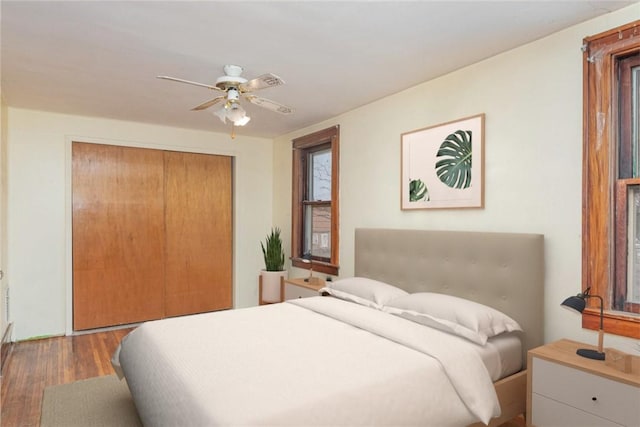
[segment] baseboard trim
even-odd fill
[[[11,351],[13,347],[13,343],[11,339],[11,335],[13,327],[13,321],[7,325],[7,326],[3,334],[2,339],[0,346],[0,376],[3,376],[4,372],[4,366],[11,354]]]

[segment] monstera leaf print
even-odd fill
[[[429,199],[428,191],[426,185],[419,179],[415,180],[410,180],[409,189],[409,202],[415,202],[419,201],[424,200],[428,201]]]
[[[472,131],[467,131],[459,130],[446,137],[439,149],[436,156],[441,159],[437,161],[435,165],[437,176],[443,183],[452,188],[463,189],[470,187],[471,183],[472,149]]]

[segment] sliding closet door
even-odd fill
[[[166,316],[171,316],[232,308],[232,166],[231,157],[177,152],[165,152],[166,278]]]
[[[73,217],[72,222],[73,264],[73,316],[74,330],[78,330],[143,321],[162,317],[164,309],[164,212],[163,189],[164,168],[163,151],[73,142],[72,149]]]

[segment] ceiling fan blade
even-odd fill
[[[225,96],[219,96],[203,103],[191,109],[191,111],[198,111],[206,109],[214,105],[224,99],[225,99]]]
[[[245,96],[245,98],[254,104],[272,111],[277,112],[281,114],[290,114],[293,112],[292,108],[287,106],[268,99],[254,96]]]
[[[281,78],[276,75],[269,73],[257,77],[244,83],[239,85],[240,90],[243,92],[249,92],[266,88],[271,87],[282,85],[285,83]]]
[[[157,76],[157,78],[162,79],[179,82],[194,85],[208,88],[214,90],[219,91],[223,91],[223,90],[215,86],[196,82],[177,78],[166,76]]]

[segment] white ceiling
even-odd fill
[[[95,116],[222,132],[230,132],[230,125],[225,125],[207,111],[194,112],[189,109],[216,95],[205,88],[156,79],[161,74],[211,84],[221,75],[224,63],[244,66],[243,76],[250,79],[264,73],[275,73],[287,83],[283,86],[265,89],[256,94],[293,107],[295,113],[285,116],[245,104],[252,121],[236,132],[243,135],[272,137],[305,127],[594,17],[636,3],[632,1],[297,1],[65,1],[1,1],[1,95],[9,106],[89,116]]]

